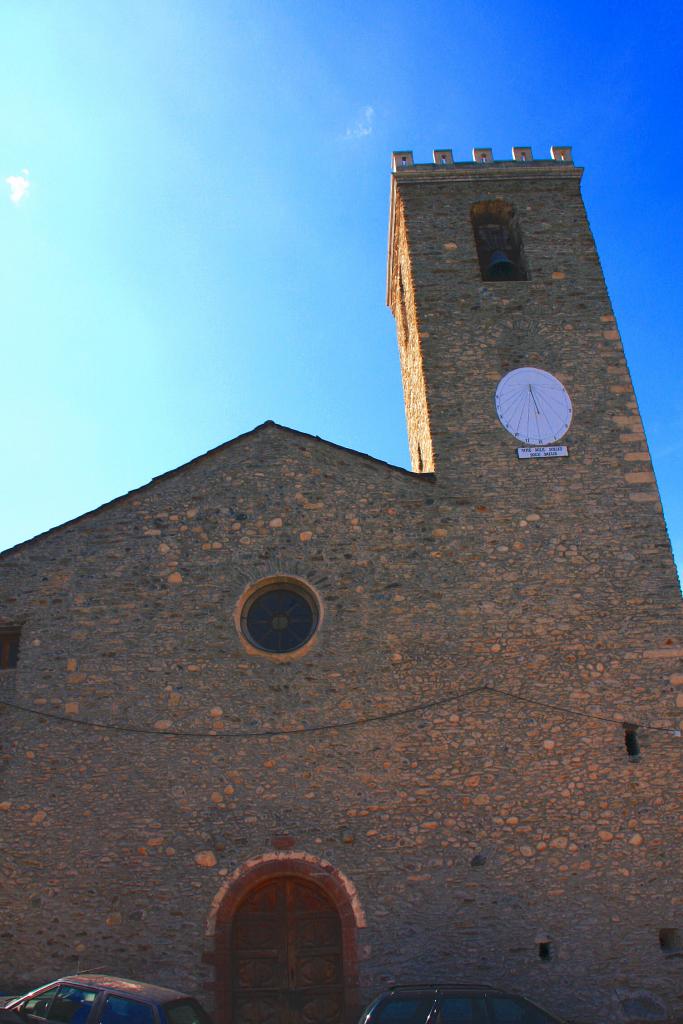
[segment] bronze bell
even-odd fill
[[[517,278],[517,269],[515,265],[504,251],[500,250],[494,250],[491,254],[487,267],[487,279],[496,281],[513,280]]]

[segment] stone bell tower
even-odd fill
[[[580,192],[582,169],[574,165],[570,148],[553,146],[550,159],[534,159],[530,147],[513,147],[511,160],[494,160],[491,148],[474,148],[472,162],[454,162],[451,150],[434,150],[432,164],[415,164],[411,151],[393,153],[388,262],[388,302],[396,318],[412,466],[415,472],[435,472],[438,485],[463,502],[485,505],[507,516],[522,515],[533,505],[552,508],[555,519],[577,536],[586,536],[587,518],[604,517],[605,537],[594,537],[599,547],[622,528],[620,543],[631,543],[635,529],[677,593],[676,578],[647,446],[623,350]]]
[[[529,147],[514,147],[512,161],[494,161],[491,149],[475,149],[473,162],[454,164],[451,150],[435,150],[433,164],[414,164],[410,151],[393,155],[388,272],[388,302],[396,318],[413,470],[454,473],[458,480],[485,487],[497,454],[507,452],[497,419],[490,416],[496,383],[504,372],[527,365],[548,368],[586,391],[574,429],[585,427],[589,408],[592,420],[606,388],[611,409],[631,416],[623,378],[627,373],[613,316],[580,193],[581,169],[574,166],[569,147],[553,147],[551,160],[534,160]]]
[[[499,453],[507,460],[509,441],[492,411],[495,387],[503,373],[518,367],[537,366],[559,376],[578,401],[570,440],[577,447],[598,428],[601,443],[617,441],[622,430],[612,416],[637,416],[614,319],[580,193],[581,169],[574,166],[569,147],[553,147],[551,160],[534,160],[528,147],[514,147],[512,161],[493,160],[491,149],[475,149],[473,162],[455,164],[450,150],[434,150],[434,164],[414,164],[411,152],[393,154],[388,277],[388,300],[397,322],[413,470],[445,472],[484,490]]]
[[[431,608],[446,611],[438,653],[469,681],[482,681],[504,708],[502,734],[493,718],[483,734],[463,715],[457,726],[482,758],[505,760],[532,732],[536,713],[544,742],[510,773],[505,784],[519,783],[510,818],[493,811],[489,822],[531,833],[536,823],[548,832],[534,845],[523,840],[514,889],[524,894],[519,907],[544,924],[537,937],[541,963],[551,930],[557,935],[564,978],[574,971],[569,1002],[591,975],[603,986],[601,1013],[566,1010],[570,1019],[670,1020],[665,1005],[680,1007],[680,972],[674,980],[673,961],[681,956],[681,740],[683,705],[683,624],[679,588],[641,419],[580,191],[581,172],[567,147],[552,147],[550,159],[536,160],[528,147],[515,147],[512,160],[494,160],[490,149],[474,149],[472,162],[453,162],[451,150],[435,150],[433,164],[414,164],[411,151],[393,153],[387,299],[396,319],[412,465],[415,473],[433,473],[434,538],[453,537],[448,553],[422,535]],[[506,926],[497,894],[489,909],[497,930]]]

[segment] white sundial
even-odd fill
[[[572,404],[568,394],[561,382],[550,373],[536,368],[526,367],[511,371],[502,378],[497,387],[495,397],[496,410],[501,423],[514,437],[529,445],[549,445],[560,439],[569,428],[572,417]]]

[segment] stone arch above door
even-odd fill
[[[207,923],[207,938],[213,939],[213,949],[204,957],[215,967],[215,1004],[217,1024],[346,1024],[358,1016],[358,971],[357,930],[366,924],[355,887],[343,874],[327,862],[308,854],[291,852],[269,854],[247,861],[229,878],[214,899]]]

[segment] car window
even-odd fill
[[[148,1004],[122,997],[110,995],[105,1000],[99,1019],[101,1024],[154,1024],[154,1015],[152,1007]]]
[[[168,1024],[211,1024],[209,1016],[195,1000],[188,999],[165,1004],[163,1008],[168,1022]]]
[[[442,996],[440,1000],[439,1013],[439,1024],[486,1024],[486,1019],[483,996],[459,995],[457,996]]]
[[[406,996],[394,996],[390,997],[378,1007],[374,1015],[374,1021],[378,1024],[424,1024],[434,1002],[432,997],[404,995]]]
[[[89,1015],[97,995],[97,991],[66,985],[60,985],[48,1010],[47,1020],[63,1024],[84,1024]]]
[[[58,986],[54,986],[44,991],[39,995],[31,997],[22,1004],[21,1011],[40,1018],[45,1019],[52,999],[56,992]]]
[[[557,1024],[556,1020],[538,1008],[522,999],[498,996],[491,996],[486,999],[491,1013],[492,1024]]]

